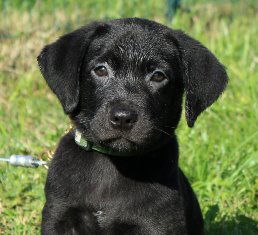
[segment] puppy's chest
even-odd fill
[[[157,184],[145,184],[141,185],[141,183],[125,181],[113,183],[113,184],[107,180],[107,185],[94,185],[90,184],[85,188],[73,207],[79,207],[79,213],[75,214],[73,220],[80,221],[80,227],[88,228],[92,231],[96,231],[96,234],[164,234],[171,229],[168,225],[171,225],[181,223],[184,219],[179,212],[183,209],[180,206],[180,198],[177,192]]]
[[[102,198],[101,196],[95,195],[95,199],[88,197],[85,198],[85,204],[79,209],[79,213],[73,215],[72,221],[77,221],[75,225],[75,231],[77,226],[89,229],[89,231],[95,231],[96,234],[162,234],[166,234],[167,231],[173,230],[173,224],[184,223],[184,219],[179,212],[178,207],[175,209],[173,200],[161,198],[153,198],[146,196],[136,194],[134,198],[130,193],[126,196],[114,196],[109,198],[107,195]],[[80,225],[78,225],[78,221],[80,221]]]
[[[159,183],[152,183],[143,182],[126,177],[115,170],[112,166],[105,164],[105,168],[99,168],[95,167],[89,168],[82,164],[76,166],[77,171],[72,170],[76,168],[67,168],[66,173],[64,178],[56,178],[58,187],[62,189],[63,196],[58,195],[66,200],[64,212],[66,223],[71,225],[71,229],[85,231],[74,234],[97,234],[99,235],[106,234],[168,234],[165,232],[171,230],[170,225],[184,223],[183,210],[180,204],[181,199],[177,190],[168,187]],[[53,192],[49,191],[50,195]]]

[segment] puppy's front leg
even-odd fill
[[[61,204],[55,203],[54,204],[46,203],[42,212],[42,216],[41,233],[43,235],[61,235],[69,234],[73,235],[77,234],[74,229],[72,225],[72,224],[65,220],[65,215],[66,207],[62,206]]]
[[[41,230],[42,235],[80,235],[85,234],[96,235],[100,235],[100,229],[96,219],[92,212],[90,210],[76,206],[72,206],[69,204],[61,202],[49,203],[47,202],[44,207],[42,214],[42,232]]]

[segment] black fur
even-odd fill
[[[88,152],[74,143],[74,133],[70,132],[62,138],[50,166],[45,189],[46,201],[42,216],[42,234],[124,234],[147,235],[194,234],[199,235],[203,233],[203,221],[198,202],[186,178],[178,166],[178,148],[175,133],[181,114],[183,93],[186,92],[186,117],[188,125],[192,127],[198,115],[215,101],[226,87],[227,76],[224,68],[210,51],[198,42],[180,31],[171,29],[149,20],[133,18],[113,20],[105,23],[95,22],[62,37],[56,42],[45,47],[38,58],[40,69],[49,86],[59,99],[66,114],[70,116],[76,128],[80,130],[88,140],[96,144],[111,148],[118,152],[131,152],[132,156],[122,157],[105,155],[95,151]],[[104,70],[104,76],[98,70]]]

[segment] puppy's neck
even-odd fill
[[[146,182],[146,181],[153,182],[153,181],[157,182],[162,181],[167,178],[171,178],[173,174],[177,175],[178,165],[178,146],[176,138],[173,138],[166,144],[152,152],[141,156],[119,157],[109,157],[110,160],[121,174],[127,177],[134,178],[134,179]]]

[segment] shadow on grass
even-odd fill
[[[208,235],[257,235],[258,233],[258,225],[257,221],[254,220],[245,216],[246,215],[238,215],[238,214],[233,217],[223,217],[219,220],[215,220],[216,217],[219,212],[219,206],[217,205],[212,205],[214,206],[210,206],[207,212],[204,217],[205,219],[205,234]]]

